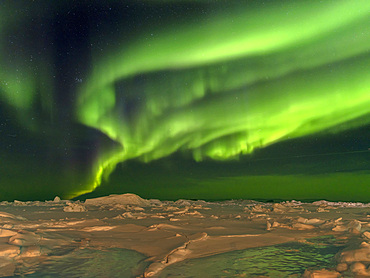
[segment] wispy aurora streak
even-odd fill
[[[221,160],[234,158],[283,140],[307,135],[333,128],[337,125],[348,122],[349,129],[369,122],[355,120],[370,113],[370,83],[369,58],[370,40],[368,17],[370,9],[370,1],[350,1],[298,2],[249,8],[240,6],[226,9],[222,14],[216,14],[184,24],[173,24],[163,31],[154,27],[137,35],[136,39],[114,49],[107,55],[95,55],[94,68],[85,86],[79,92],[79,101],[76,107],[77,118],[84,124],[99,130],[121,145],[121,150],[100,154],[95,167],[95,180],[86,191],[91,191],[99,185],[104,174],[108,175],[118,163],[134,158],[149,161],[167,156],[177,151],[191,153],[195,160],[201,161],[207,158]]]

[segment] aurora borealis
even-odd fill
[[[261,199],[322,199],[370,201],[370,46],[369,1],[164,1],[88,1],[9,1],[0,3],[0,200],[51,198],[57,195],[67,199],[91,192],[88,196],[132,192],[146,198]]]

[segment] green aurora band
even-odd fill
[[[102,153],[95,165],[95,179],[90,186],[77,194],[94,190],[102,181],[103,175],[108,176],[118,163],[131,159],[139,159],[146,162],[168,156],[179,151],[190,153],[197,162],[207,159],[220,160],[233,159],[277,142],[308,135],[327,130],[335,131],[336,126],[345,123],[348,129],[369,123],[370,101],[370,58],[369,54],[370,42],[368,15],[370,10],[370,1],[327,1],[319,2],[297,1],[289,4],[271,4],[266,7],[244,8],[240,5],[209,17],[184,24],[174,24],[163,30],[149,28],[123,47],[113,50],[106,57],[97,55],[89,80],[81,90],[76,108],[79,120],[86,125],[100,130],[121,146],[114,151]]]
[[[346,167],[335,169],[325,165],[329,158],[320,164],[324,170],[307,174],[305,167],[318,164],[306,154],[296,160],[300,163],[294,170],[288,169],[294,162],[283,165],[282,170],[269,160],[248,164],[248,159],[260,151],[325,134],[343,134],[370,125],[370,0],[291,1],[116,1],[88,1],[6,1],[0,3],[0,121],[0,162],[0,191],[9,190],[9,195],[1,193],[0,198],[11,199],[24,191],[22,198],[55,195],[71,198],[90,192],[103,192],[103,187],[109,185],[108,178],[119,180],[119,193],[131,192],[154,198],[289,198],[343,198],[354,182],[359,189],[351,198],[368,197],[370,179],[368,149],[353,147],[354,156],[345,160]],[[162,185],[160,169],[162,164],[171,163],[171,185]],[[128,179],[121,181],[116,173],[125,167]],[[238,172],[231,169],[240,161],[247,163],[241,165]],[[220,167],[216,176],[208,166]],[[337,165],[343,161],[335,155],[331,156]],[[299,191],[297,184],[304,186],[305,190]],[[172,15],[172,9],[183,14]],[[254,168],[244,172],[243,166]],[[28,177],[35,177],[31,184]],[[15,179],[20,185],[12,185]],[[198,174],[190,177],[192,171]]]

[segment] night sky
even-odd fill
[[[370,202],[370,1],[239,1],[144,0],[131,1],[20,1],[6,0],[0,2],[0,200],[37,200],[52,199],[57,195],[63,198],[84,198],[119,193],[135,193],[145,198],[174,199],[184,198],[199,199],[317,200],[318,199]]]

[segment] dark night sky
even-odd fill
[[[316,199],[369,201],[370,190],[370,79],[368,68],[370,60],[369,1],[328,1],[321,3],[274,1],[96,1],[5,1],[0,2],[0,200],[19,200],[52,199],[56,194],[64,198],[87,197],[130,192],[149,198],[175,199],[182,198],[223,199],[234,198],[257,199]]]

